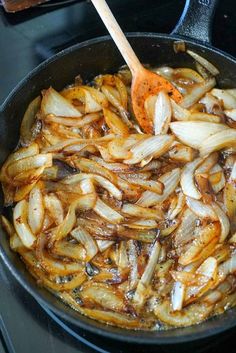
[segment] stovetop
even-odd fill
[[[106,30],[92,6],[88,1],[63,0],[55,0],[17,14],[6,14],[0,6],[0,104],[5,99],[12,88],[31,70],[41,62],[55,53],[64,48],[87,39],[106,34]],[[97,352],[106,353],[124,353],[131,352],[134,347],[126,343],[118,343],[83,331],[79,331],[62,321],[46,308],[44,308],[31,297],[16,281],[4,266],[0,263],[0,352],[9,353],[93,353]],[[123,29],[128,32],[136,31],[169,33],[174,27],[182,11],[185,1],[181,0],[110,0],[109,3]],[[213,26],[213,45],[235,56],[236,52],[235,40],[236,30],[236,5],[235,0],[221,0],[217,9]],[[154,346],[141,346],[137,348],[138,353],[172,352],[179,353],[189,352],[196,353],[221,353],[224,349],[228,353],[233,353],[236,330],[232,330],[202,342],[194,342],[180,346]]]

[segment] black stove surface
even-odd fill
[[[87,39],[106,34],[106,31],[90,2],[69,0],[55,0],[44,4],[38,7],[14,14],[6,14],[0,7],[0,104],[5,99],[12,88],[31,70],[41,62],[55,53],[64,48]],[[93,353],[97,352],[106,353],[124,353],[131,352],[134,347],[127,343],[119,343],[76,329],[62,321],[46,308],[37,303],[16,281],[1,263],[0,266],[0,352],[9,353]],[[130,32],[137,31],[169,33],[174,27],[182,11],[185,1],[181,0],[110,0],[109,3],[123,29]],[[216,13],[213,28],[213,45],[231,54],[236,56],[235,36],[236,32],[236,5],[235,0],[220,0]],[[194,342],[179,346],[140,346],[136,348],[138,353],[172,352],[179,353],[189,352],[196,353],[220,353],[225,350],[229,353],[235,352],[234,341],[236,330],[232,330],[201,342]]]

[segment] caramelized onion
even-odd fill
[[[154,135],[143,133],[135,120],[131,106],[131,72],[125,67],[116,74],[100,75],[87,85],[77,78],[74,84],[68,86],[59,93],[52,88],[47,89],[29,104],[22,122],[19,146],[5,161],[0,172],[5,206],[13,206],[13,225],[5,216],[1,216],[1,225],[8,237],[11,250],[18,253],[35,279],[73,308],[88,317],[108,324],[130,329],[154,329],[164,324],[164,328],[187,326],[198,323],[236,304],[235,285],[236,261],[236,132],[235,127],[236,89],[225,89],[213,88],[216,82],[214,77],[218,72],[214,65],[198,54],[188,50],[188,54],[196,60],[197,72],[190,68],[176,68],[162,67],[155,70],[177,88],[184,98],[178,104],[164,91],[145,97],[144,111],[146,119],[153,120]]]

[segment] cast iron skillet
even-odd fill
[[[102,37],[78,44],[63,51],[43,63],[31,72],[12,92],[1,107],[0,132],[0,162],[3,162],[16,145],[21,120],[26,107],[33,98],[39,95],[41,90],[51,85],[58,90],[62,89],[65,85],[73,81],[74,77],[79,73],[88,80],[100,73],[115,72],[124,63],[116,47],[109,37]],[[129,39],[138,56],[142,62],[157,66],[162,65],[168,65],[174,67],[193,67],[193,61],[185,54],[175,54],[173,50],[174,41],[183,37],[189,48],[201,54],[217,66],[220,71],[218,81],[219,87],[235,87],[236,79],[236,59],[210,46],[210,26],[217,0],[187,0],[182,17],[171,35],[165,35],[149,33],[135,33],[129,34]],[[85,329],[104,336],[127,342],[151,344],[170,344],[190,341],[214,335],[236,325],[236,310],[231,310],[218,317],[213,318],[201,324],[191,327],[174,329],[167,331],[155,331],[151,332],[137,331],[131,331],[108,326],[85,317],[71,309],[46,290],[38,287],[36,283],[27,271],[18,256],[9,249],[8,237],[1,229],[0,240],[0,254],[6,265],[22,286],[37,300],[52,310],[60,317],[79,328]]]

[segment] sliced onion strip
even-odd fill
[[[172,113],[171,105],[170,100],[168,96],[164,91],[160,91],[157,97],[155,105],[154,124],[154,131],[155,135],[162,134],[166,134],[168,131]]]
[[[27,222],[28,209],[28,205],[27,201],[23,200],[19,202],[18,202],[15,207],[13,212],[13,216],[14,226],[17,233],[22,242],[26,248],[31,248],[33,245],[36,239],[35,235],[32,232]]]
[[[195,169],[202,163],[202,159],[201,158],[197,158],[192,162],[186,164],[183,169],[181,174],[181,178],[180,182],[183,192],[185,195],[195,199],[199,199],[201,198],[201,194],[195,185],[194,176]]]

